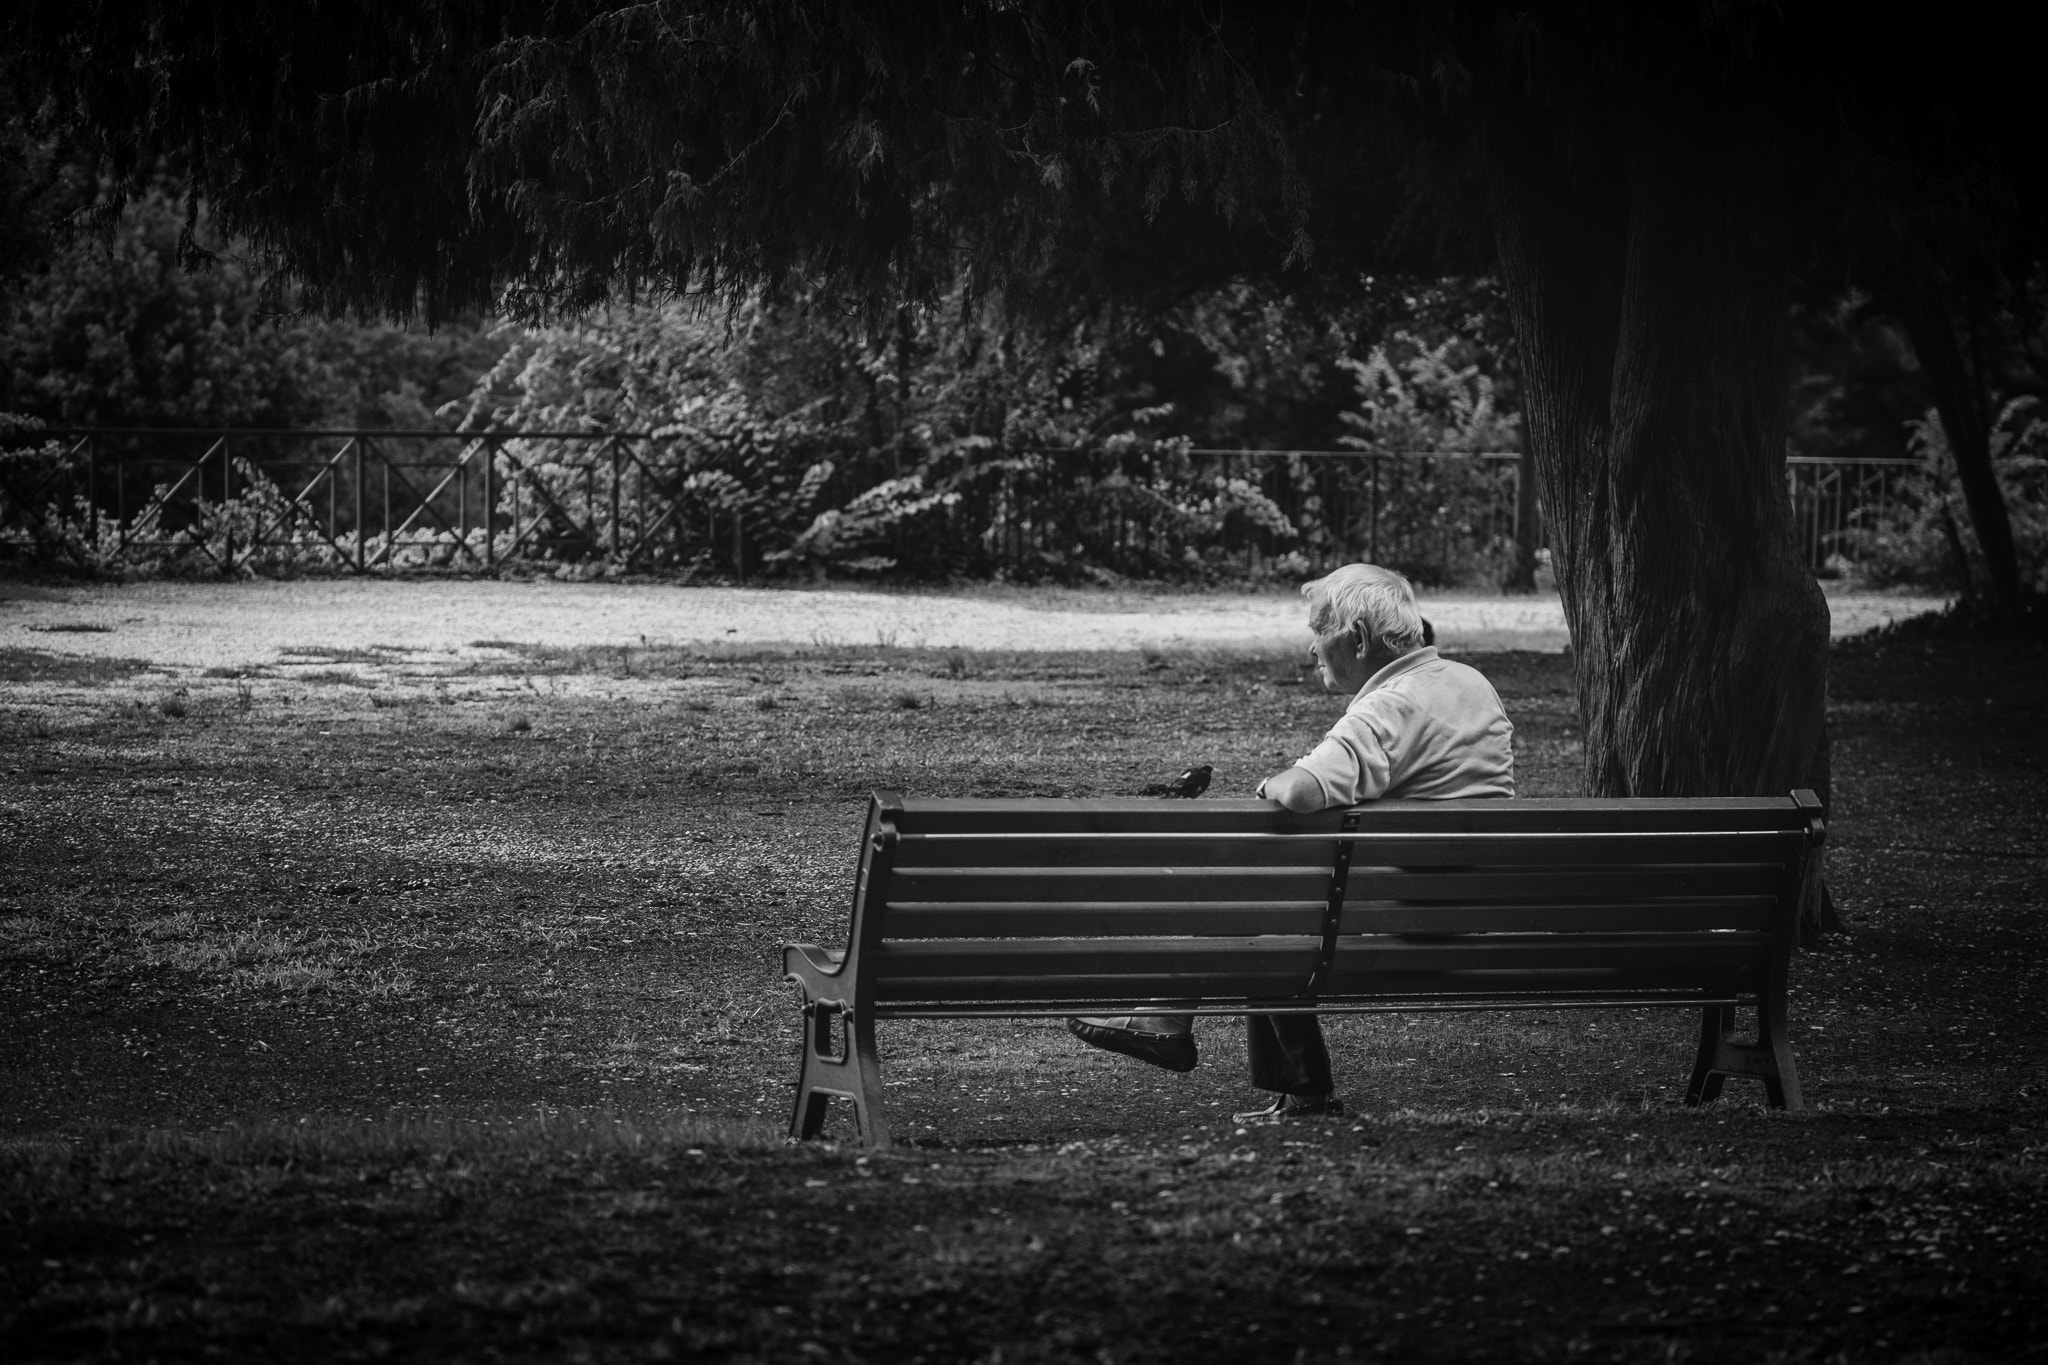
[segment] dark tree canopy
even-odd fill
[[[583,0],[323,0],[294,4],[27,0],[4,22],[12,76],[44,118],[131,175],[173,160],[230,231],[249,236],[320,297],[432,314],[521,299],[575,307],[622,288],[692,289],[802,273],[878,297],[929,286],[965,266],[998,283],[1058,261],[1098,285],[1138,287],[1191,274],[1471,263],[1489,247],[1476,171],[1490,103],[1515,96],[1553,114],[1549,133],[1571,175],[1584,175],[1615,150],[1629,104],[1666,86],[1681,65],[1778,101],[1818,262],[1845,275],[1916,268],[1932,258],[1971,271],[2027,242],[2043,181],[2019,51],[1961,23],[1883,33],[1807,5],[1478,4],[1029,0],[902,7],[869,0],[686,0],[636,5]]]
[[[250,237],[319,298],[433,313],[517,301],[575,307],[622,289],[719,287],[802,274],[875,298],[927,291],[965,267],[988,283],[1014,283],[1058,263],[1071,281],[1130,290],[1277,267],[1428,264],[1436,254],[1473,258],[1484,233],[1456,234],[1437,199],[1456,190],[1398,136],[1401,86],[1368,58],[1404,45],[1366,8],[1063,2],[902,6],[839,0],[642,4],[369,1],[294,5],[29,3],[8,23],[21,77],[44,96],[46,117],[89,138],[118,172],[175,157],[226,229]]]

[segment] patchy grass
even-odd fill
[[[316,668],[298,671],[293,676],[297,682],[372,688],[376,686],[375,680],[365,677],[355,669],[339,668]]]
[[[290,664],[315,663],[337,664],[350,663],[379,665],[401,660],[409,651],[405,646],[373,645],[363,648],[316,645],[286,645],[279,648],[278,653]]]
[[[863,796],[880,785],[933,794],[1116,794],[1212,762],[1218,795],[1239,792],[1310,745],[1334,709],[1290,659],[822,648],[802,655],[636,650],[553,656],[500,642],[506,657],[388,708],[295,677],[264,678],[258,705],[194,684],[189,715],[166,725],[139,670],[0,660],[0,1175],[0,1354],[26,1360],[197,1356],[1082,1361],[1427,1359],[1909,1361],[2017,1358],[2045,1337],[2043,1159],[2048,743],[2038,642],[1893,639],[1837,651],[1832,875],[1850,930],[1796,961],[1792,1022],[1811,1113],[1772,1115],[1744,1082],[1704,1112],[1679,1105],[1695,1026],[1679,1011],[1338,1018],[1328,1030],[1352,1120],[1310,1129],[1237,1131],[1227,1115],[1245,1102],[1241,1026],[1205,1020],[1200,1068],[1178,1077],[1077,1047],[1056,1021],[886,1024],[880,1041],[900,1151],[782,1147],[798,1017],[774,970],[781,940],[840,941]],[[1569,794],[1579,759],[1567,664],[1544,655],[1481,658],[1512,712],[1525,794]]]
[[[152,666],[148,661],[139,659],[103,658],[55,653],[36,649],[0,647],[0,685],[21,684],[65,684],[95,686],[117,682],[149,670]]]
[[[369,930],[320,934],[257,921],[247,924],[186,909],[120,925],[98,916],[66,915],[52,906],[42,912],[0,916],[0,959],[87,967],[115,977],[160,978],[167,973],[182,975],[189,991],[215,996],[237,993],[301,995],[318,991],[386,998],[411,992],[417,983],[412,971],[388,962],[390,942]]]

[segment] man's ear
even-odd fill
[[[1372,637],[1369,629],[1364,622],[1359,622],[1353,627],[1357,640],[1357,656],[1361,661],[1369,657],[1372,646]]]

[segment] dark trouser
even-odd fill
[[[1252,1084],[1260,1089],[1294,1095],[1319,1096],[1333,1092],[1329,1057],[1316,1015],[1308,1013],[1247,1016],[1248,1046]]]

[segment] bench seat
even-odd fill
[[[889,1143],[873,1029],[877,1020],[1141,1013],[1227,1014],[1680,1005],[1702,1010],[1702,1033],[1687,1101],[1713,1099],[1725,1074],[1760,1076],[1773,1104],[1797,1109],[1801,1100],[1784,1026],[1785,983],[1811,851],[1825,837],[1822,803],[1803,790],[1781,798],[1393,801],[1303,815],[1267,801],[906,799],[884,791],[871,799],[845,950],[785,944],[784,975],[802,989],[806,1030],[792,1135],[815,1137],[831,1097],[847,1099],[867,1143]],[[1732,1037],[1737,1006],[1758,1010],[1755,1041]]]

